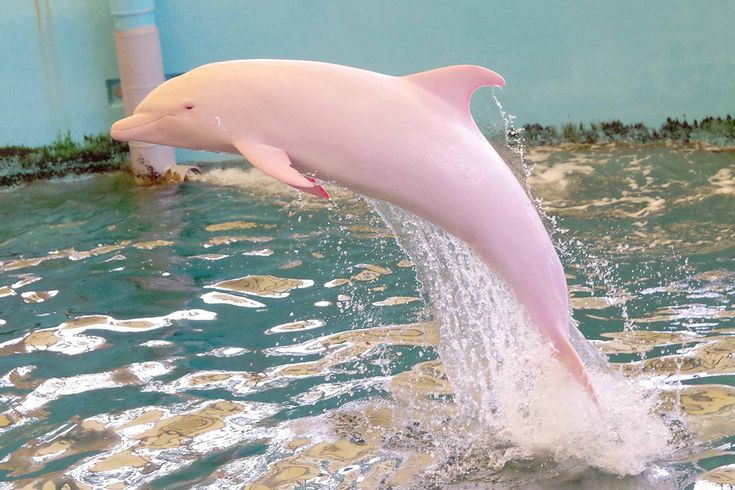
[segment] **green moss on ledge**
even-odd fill
[[[122,169],[126,163],[128,145],[114,140],[108,135],[84,136],[83,141],[76,143],[68,133],[63,136],[59,136],[52,144],[34,148],[22,146],[12,146],[0,147],[0,186],[7,186],[48,178],[113,171]]]
[[[555,126],[543,126],[539,124],[524,124],[522,131],[509,134],[510,138],[522,138],[527,146],[554,146],[567,143],[578,144],[600,144],[620,142],[635,144],[644,144],[660,142],[677,142],[688,143],[699,142],[718,147],[735,147],[735,119],[728,115],[724,117],[708,117],[690,122],[683,120],[668,118],[659,129],[650,128],[641,123],[625,124],[618,120],[597,123],[583,124],[568,123],[559,127]]]

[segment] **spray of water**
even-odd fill
[[[481,445],[523,448],[524,457],[540,457],[563,461],[573,459],[619,474],[636,474],[642,472],[647,464],[666,454],[671,433],[664,420],[655,415],[652,394],[619,375],[592,366],[591,372],[600,402],[599,407],[594,405],[554,358],[551,347],[526,320],[522,310],[505,284],[466,244],[429,223],[394,206],[381,202],[373,202],[377,211],[394,230],[402,246],[414,262],[425,293],[430,299],[436,320],[441,324],[439,354],[454,392],[459,414],[454,423],[455,437]]]

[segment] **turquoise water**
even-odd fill
[[[529,184],[554,223],[580,329],[629,379],[619,390],[635,390],[658,414],[650,420],[666,425],[668,433],[638,431],[639,413],[611,394],[617,425],[600,422],[594,430],[621,433],[620,453],[584,440],[584,432],[566,439],[564,421],[557,423],[556,453],[540,439],[523,448],[523,430],[510,437],[467,438],[462,400],[479,396],[471,390],[504,385],[498,380],[465,384],[449,345],[458,336],[431,321],[445,317],[428,304],[451,278],[428,276],[408,260],[422,257],[416,243],[404,243],[412,258],[397,245],[392,230],[370,206],[349,193],[334,190],[331,203],[303,197],[237,165],[207,170],[200,180],[177,186],[137,187],[127,175],[115,174],[33,184],[0,192],[4,221],[0,231],[0,390],[0,476],[9,488],[46,481],[71,482],[80,487],[174,487],[329,488],[525,487],[558,488],[706,488],[732,477],[735,407],[734,309],[735,277],[735,167],[732,154],[666,146],[536,149],[525,159],[533,168]],[[546,427],[537,407],[512,422],[529,427]],[[447,239],[422,231],[431,247]],[[458,304],[475,295],[456,290]],[[473,421],[493,419],[490,412],[473,415]],[[612,394],[617,382],[601,377]],[[521,386],[517,399],[534,393]],[[633,446],[641,450],[639,460],[631,457]],[[518,334],[517,345],[533,341]],[[541,408],[557,412],[552,400]],[[482,327],[467,334],[483,336]],[[652,433],[667,439],[651,442]]]

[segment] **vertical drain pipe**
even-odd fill
[[[108,0],[114,23],[114,34],[124,107],[126,116],[130,115],[147,94],[164,81],[164,75],[159,33],[155,23],[154,8],[154,0]],[[167,167],[176,164],[174,148],[146,143],[129,142],[132,167],[135,176],[154,178],[164,173]]]

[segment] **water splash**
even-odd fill
[[[424,293],[430,298],[440,329],[439,353],[460,414],[451,424],[454,438],[470,445],[490,448],[513,447],[522,450],[518,457],[552,459],[558,462],[574,460],[621,475],[639,474],[652,462],[667,454],[672,433],[663,419],[654,414],[656,395],[605,368],[597,356],[584,355],[586,351],[595,353],[594,348],[581,349],[582,356],[586,357],[600,402],[599,409],[593,404],[555,359],[551,347],[528,322],[507,286],[466,244],[429,223],[397,207],[381,202],[372,202],[377,211],[393,229],[401,245],[415,263]],[[585,341],[578,337],[577,345]]]
[[[503,121],[505,143],[507,147],[515,156],[520,165],[524,179],[520,179],[528,191],[527,180],[532,175],[532,169],[527,163],[525,156],[525,142],[523,138],[523,128],[516,128],[514,124],[516,117],[505,110],[496,93],[493,91],[492,97],[501,117]]]

